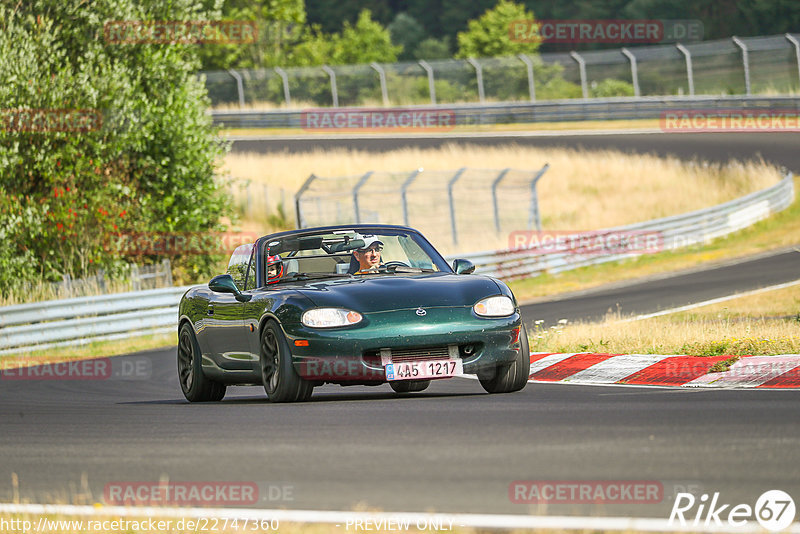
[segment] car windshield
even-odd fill
[[[447,264],[434,248],[416,233],[373,229],[358,229],[292,235],[269,241],[264,253],[269,256],[280,254],[284,266],[282,278],[287,280],[315,276],[371,275],[449,271]]]

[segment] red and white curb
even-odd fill
[[[614,354],[591,353],[531,353],[530,381],[584,384],[650,385],[655,386],[753,388],[800,388],[800,354],[769,356],[743,356],[726,371],[709,373],[709,369],[718,362],[730,358],[730,356],[703,357],[680,355]]]

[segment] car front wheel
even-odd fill
[[[530,376],[530,357],[529,344],[526,330],[523,324],[520,327],[520,349],[514,361],[509,365],[497,367],[493,376],[489,377],[479,377],[480,382],[484,389],[489,393],[506,393],[518,391],[524,388]]]
[[[262,382],[270,402],[276,403],[304,401],[309,399],[313,391],[313,384],[301,378],[296,372],[292,363],[292,358],[288,343],[278,324],[270,320],[264,328],[261,335],[261,352],[260,357]]]

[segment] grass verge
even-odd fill
[[[410,132],[406,129],[397,133],[424,135],[433,133],[441,136],[486,132],[539,132],[560,131],[627,130],[657,130],[661,128],[660,119],[641,119],[637,120],[613,120],[540,122],[532,123],[497,124],[481,124],[457,126],[451,130],[443,131],[427,132],[423,129]],[[390,130],[375,130],[366,132],[362,130],[338,130],[334,131],[317,129],[278,128],[232,128],[220,130],[220,135],[225,137],[236,136],[251,137],[274,136],[340,136],[373,134],[377,135],[394,133]]]
[[[800,245],[800,198],[796,197],[794,202],[786,209],[752,226],[712,242],[683,249],[644,255],[624,261],[586,267],[557,274],[547,274],[509,283],[518,300],[522,302],[563,293],[588,289],[605,284],[645,278],[649,276],[707,265],[774,250]],[[795,191],[800,187],[800,177],[795,177]]]
[[[537,352],[590,352],[636,354],[682,354],[702,356],[800,354],[800,296],[796,286],[738,298],[684,312],[639,321],[623,322],[619,316],[609,316],[603,322],[569,324],[562,322],[546,329],[538,320],[534,325],[534,329],[529,333],[531,350]]]
[[[94,342],[82,346],[66,347],[56,347],[24,353],[4,355],[0,356],[0,370],[11,367],[16,368],[70,361],[122,355],[142,351],[177,346],[177,333],[143,336],[125,339]]]
[[[502,186],[497,189],[501,232],[494,231],[491,184],[501,168],[534,171],[549,162],[550,169],[537,185],[542,226],[549,231],[582,231],[619,226],[709,207],[776,184],[779,174],[778,169],[761,161],[735,162],[720,166],[647,155],[632,155],[614,151],[592,151],[558,148],[542,148],[514,145],[483,147],[449,144],[435,149],[405,148],[379,154],[345,149],[315,151],[299,154],[269,154],[235,153],[225,157],[225,171],[248,187],[235,189],[235,194],[248,198],[242,215],[245,221],[259,219],[266,224],[265,215],[276,211],[279,199],[300,188],[310,174],[331,178],[314,182],[308,191],[303,214],[307,225],[343,223],[352,218],[353,201],[348,194],[367,170],[375,171],[359,194],[364,220],[387,223],[402,223],[399,185],[412,169],[425,169],[408,190],[408,218],[443,254],[511,248],[514,234],[529,228],[531,172],[511,172],[505,175]],[[456,168],[468,168],[452,191],[458,229],[458,245],[453,243],[448,206],[448,182]]]

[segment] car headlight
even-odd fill
[[[484,298],[473,306],[473,309],[477,315],[487,317],[503,317],[511,315],[514,313],[515,309],[513,302],[509,297],[503,295]]]
[[[320,328],[328,328],[354,325],[360,322],[363,318],[360,313],[350,310],[338,308],[316,308],[303,313],[301,320],[302,324],[309,327]]]

